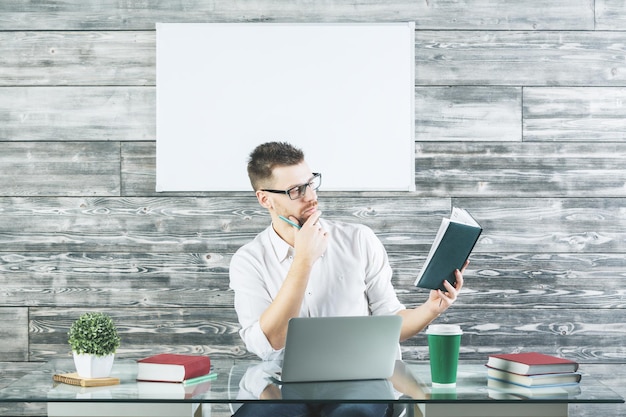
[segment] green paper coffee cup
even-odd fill
[[[462,333],[460,326],[456,325],[441,324],[429,325],[426,332],[428,340],[430,361],[431,378],[433,387],[452,387],[456,386],[457,371],[461,337]]]

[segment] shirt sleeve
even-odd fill
[[[247,368],[245,373],[239,382],[239,391],[237,395],[237,399],[259,399],[262,393],[268,385],[273,384],[272,380],[267,376],[278,372],[281,370],[280,363],[276,361],[264,361],[257,365]]]
[[[361,241],[362,259],[366,262],[365,269],[365,274],[366,290],[369,304],[372,315],[390,315],[395,314],[406,308],[399,300],[392,284],[392,269],[389,262],[387,253],[382,243],[372,230],[368,227],[362,226],[360,243]]]
[[[280,359],[283,350],[274,350],[260,326],[259,319],[262,313],[268,308],[272,301],[263,278],[263,272],[259,261],[255,259],[253,252],[244,246],[232,258],[230,266],[230,286],[234,293],[234,306],[241,326],[240,335],[248,351],[253,353],[263,360],[271,360]]]

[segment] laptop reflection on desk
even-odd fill
[[[400,358],[399,342],[402,317],[395,315],[386,316],[358,316],[336,317],[292,318],[289,322],[281,372],[271,376],[279,383],[335,381],[347,381],[381,379],[389,378],[393,373],[396,360]]]
[[[306,401],[363,400],[373,401],[388,400],[392,401],[395,399],[393,386],[389,380],[385,379],[369,379],[365,380],[354,380],[338,381],[316,382],[298,382],[281,384],[281,394],[283,400]]]

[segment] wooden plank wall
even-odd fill
[[[416,22],[416,193],[319,193],[325,217],[371,225],[387,247],[394,269],[394,282],[401,298],[409,307],[422,302],[427,294],[411,286],[441,219],[454,204],[469,209],[485,228],[466,275],[467,286],[460,300],[441,320],[464,326],[462,359],[483,361],[490,353],[533,349],[575,359],[601,374],[626,396],[626,379],[615,374],[615,367],[626,363],[626,42],[626,3],[622,0],[531,0],[523,2],[488,0],[365,1],[361,0],[231,2],[227,1],[51,0],[44,2],[3,0],[0,4],[0,295],[2,386],[42,361],[69,354],[65,335],[72,321],[84,311],[100,310],[111,314],[119,325],[123,342],[118,357],[135,358],[162,351],[204,353],[218,360],[250,356],[241,343],[228,284],[228,265],[233,252],[267,225],[268,218],[251,193],[155,193],[155,22]],[[425,359],[427,352],[423,335],[404,343],[405,357]],[[624,415],[624,407],[575,407],[576,415]],[[43,409],[26,405],[0,409],[0,414],[39,415]]]

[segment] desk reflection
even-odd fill
[[[393,375],[387,379],[340,381],[316,382],[280,383],[270,376],[280,371],[280,362],[267,361],[255,364],[234,365],[230,374],[231,378],[230,387],[236,384],[238,391],[235,396],[237,400],[256,400],[309,401],[353,401],[362,400],[375,401],[396,400],[403,396],[419,400],[429,399],[431,395],[425,383],[419,380],[414,374],[410,372],[405,363],[401,361],[396,362]]]

